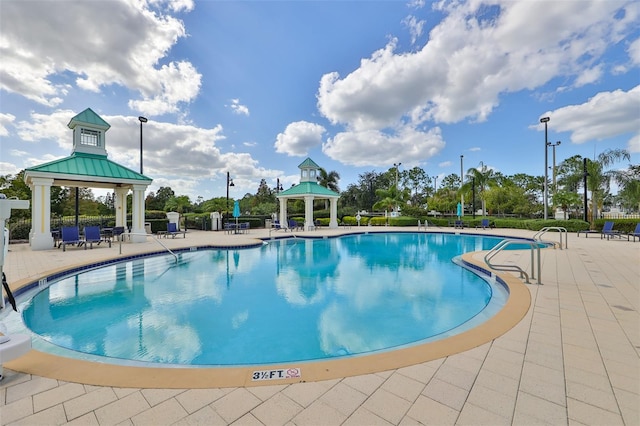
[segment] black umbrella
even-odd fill
[[[7,282],[5,273],[3,271],[2,276],[2,284],[6,292],[9,301],[13,308],[13,310],[17,312],[16,302]]]

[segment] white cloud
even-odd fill
[[[640,153],[640,134],[636,134],[628,141],[628,145],[627,150],[631,153]]]
[[[166,56],[173,45],[186,34],[183,22],[163,12],[166,5],[171,10],[192,10],[192,1],[154,2],[154,11],[143,8],[147,3],[127,0],[115,0],[99,3],[76,0],[67,0],[64,4],[64,14],[59,14],[60,4],[54,1],[30,1],[7,1],[2,4],[0,43],[0,89],[23,96],[28,99],[50,107],[59,105],[72,88],[71,80],[82,90],[97,92],[110,85],[122,86],[140,93],[141,99],[130,100],[129,107],[143,113],[154,115],[177,111],[179,103],[192,101],[199,91],[201,76],[189,62],[177,61],[158,65]],[[95,18],[99,9],[99,19]]]
[[[0,162],[0,175],[15,175],[20,172],[20,169],[13,164],[14,163]]]
[[[436,155],[444,146],[439,128],[434,128],[427,132],[421,132],[406,125],[390,134],[375,130],[354,131],[339,133],[334,137],[328,140],[323,146],[323,152],[333,159],[348,164],[356,166],[370,166],[383,167],[395,162],[416,163],[423,159]]]
[[[594,83],[598,82],[601,78],[603,74],[603,68],[601,64],[600,64],[592,68],[584,70],[581,74],[577,76],[575,83],[575,87],[580,87],[585,85]]]
[[[414,16],[410,15],[405,18],[402,22],[409,30],[411,38],[411,43],[412,45],[416,43],[418,38],[423,35],[424,26],[426,22],[418,19]]]
[[[640,38],[632,42],[629,46],[627,50],[627,51],[629,55],[630,61],[632,64],[637,66],[640,65]]]
[[[232,99],[232,103],[231,103],[230,107],[235,114],[244,115],[249,116],[250,114],[248,107],[244,105],[240,104],[240,100],[238,99]]]
[[[11,124],[15,121],[15,116],[11,114],[6,114],[0,113],[0,136],[8,136],[9,134],[9,130],[8,132],[7,126]]]
[[[571,133],[571,142],[579,144],[595,140],[600,140],[626,134],[633,134],[637,135],[640,131],[640,117],[638,113],[638,99],[640,99],[640,85],[627,92],[620,90],[598,93],[585,103],[578,105],[571,105],[549,112],[550,122],[556,131]]]
[[[309,150],[322,144],[322,136],[325,132],[325,128],[317,124],[304,121],[297,121],[299,122],[290,123],[286,128],[284,132],[277,135],[275,144],[276,152],[286,154],[290,156],[303,156],[308,154]]]
[[[537,25],[530,25],[531,17],[541,15],[540,2],[495,1],[495,14],[486,14],[487,3],[478,2],[448,3],[440,8],[449,14],[429,33],[429,41],[420,51],[413,53],[397,53],[395,39],[363,61],[358,68],[344,77],[335,72],[326,74],[321,78],[318,94],[318,109],[332,124],[341,124],[352,130],[378,130],[407,120],[415,126],[426,121],[453,123],[466,119],[484,121],[498,104],[500,94],[536,89],[559,75],[581,85],[598,79],[598,63],[608,46],[618,41],[623,33],[632,31],[638,23],[633,4],[618,1],[596,2],[555,2],[554,7],[544,8],[544,19]],[[626,4],[627,11],[623,20],[618,17],[618,9]]]

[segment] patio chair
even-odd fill
[[[482,219],[480,225],[476,225],[476,230],[478,227],[482,227],[482,229],[490,228],[494,228],[496,226],[492,224],[489,219]]]
[[[61,240],[58,246],[63,248],[63,252],[66,251],[66,245],[77,245],[79,247],[83,245],[84,241],[79,234],[79,228],[76,226],[72,226],[68,227],[61,227]],[[86,249],[86,243],[85,245],[85,251]]]
[[[602,239],[606,236],[608,241],[611,237],[613,237],[617,236],[620,237],[622,236],[621,232],[617,230],[613,230],[614,222],[612,221],[606,221],[601,232],[601,239]]]
[[[640,223],[637,223],[635,230],[633,232],[626,234],[628,238],[628,241],[632,236],[633,238],[634,243],[637,236],[638,237],[640,241]]]
[[[288,227],[290,231],[301,229],[301,227],[297,222],[297,221],[290,219],[288,222]]]
[[[273,229],[277,231],[283,229],[281,226],[280,221],[278,220],[274,220],[272,224]]]
[[[126,227],[121,226],[119,227],[114,227],[112,230],[112,237],[116,239],[117,240],[121,240],[124,238],[125,228]]]
[[[248,222],[243,222],[239,224],[239,232],[242,233],[249,233],[250,225],[250,223]]]
[[[111,241],[108,239],[104,239],[101,234],[100,227],[96,226],[85,226],[84,230],[85,250],[86,248],[86,244],[89,244],[91,249],[94,242],[98,245],[103,241],[108,242],[110,248],[111,246]]]
[[[175,238],[176,235],[182,233],[184,238],[186,238],[186,230],[182,231],[178,228],[177,224],[173,222],[169,222],[167,225],[167,235],[169,235],[173,237],[171,238]]]

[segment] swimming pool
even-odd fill
[[[451,259],[464,252],[488,249],[496,245],[500,238],[443,234],[386,233],[353,235],[327,239],[293,239],[272,241],[258,248],[238,250],[200,250],[181,253],[177,265],[172,256],[141,258],[80,273],[57,281],[47,286],[23,307],[24,322],[44,339],[58,346],[90,355],[172,365],[191,365],[195,366],[263,364],[345,357],[402,347],[449,335],[462,324],[464,329],[485,310],[496,288],[474,274],[452,263]]]

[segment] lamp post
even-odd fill
[[[138,118],[140,122],[140,174],[143,174],[143,126],[141,126],[149,120],[143,116],[139,116]]]
[[[552,185],[554,195],[557,191],[556,174],[556,147],[560,145],[562,141],[558,141],[554,144],[555,143],[548,143],[548,147],[549,146],[553,147],[552,156],[553,167],[552,172],[552,180],[553,184]]]
[[[228,172],[227,171],[226,190],[226,219],[225,223],[228,223],[229,200],[229,187],[234,185],[233,181],[230,177],[230,173]]]
[[[436,192],[437,194],[437,179],[438,179],[437,175],[435,176],[434,177],[434,196],[435,194]]]
[[[398,170],[399,166],[403,163],[400,162],[398,163],[394,163],[395,171],[395,180],[396,198],[398,195]],[[398,212],[398,206],[396,203],[396,215]]]
[[[544,168],[545,172],[544,176],[543,197],[544,220],[548,219],[547,205],[548,203],[548,143],[549,145],[548,138],[548,123],[551,119],[548,117],[544,117],[540,119],[540,123],[544,123],[545,127],[545,163]]]
[[[464,196],[462,191],[463,181],[463,155],[460,155],[460,167],[461,187],[460,185],[461,193],[461,217],[464,216]]]
[[[277,219],[280,220],[280,216],[279,218],[280,213],[279,204],[279,200],[277,197],[279,193],[279,192],[283,190],[283,188],[280,182],[279,178],[277,178],[277,182],[275,190],[276,190],[276,194],[277,212]]]

